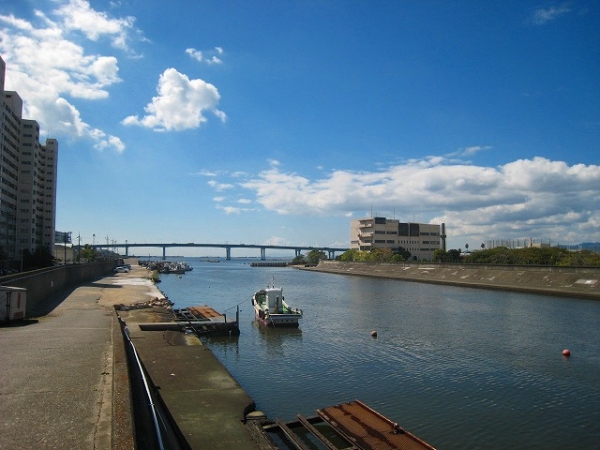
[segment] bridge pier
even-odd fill
[[[166,262],[166,249],[174,247],[184,247],[188,248],[192,247],[203,248],[226,248],[226,259],[231,260],[231,248],[260,249],[260,260],[266,260],[266,250],[269,249],[294,251],[296,257],[301,255],[303,251],[309,251],[314,249],[329,253],[329,259],[335,259],[335,252],[343,252],[347,250],[346,248],[316,247],[304,247],[277,245],[247,244],[230,244],[226,243],[222,244],[170,243],[131,243],[126,240],[123,244],[113,243],[113,246],[106,247],[107,252],[111,247],[115,251],[118,249],[124,249],[124,253],[126,257],[130,257],[130,248],[135,253],[136,248],[142,248],[149,247],[162,249],[162,260]],[[103,250],[103,245],[92,242],[91,248],[101,253]]]

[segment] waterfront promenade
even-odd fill
[[[28,321],[0,328],[0,418],[0,450],[36,449],[136,449],[128,371],[122,333],[114,306],[146,302],[163,295],[148,279],[146,269],[134,264],[131,272],[111,275],[82,285],[44,303]],[[157,320],[140,310],[125,313],[132,339],[154,383],[159,384],[162,397],[191,448],[232,449],[259,449],[243,424],[244,413],[252,401],[209,350],[194,337],[179,340],[161,332],[141,332],[134,322]]]

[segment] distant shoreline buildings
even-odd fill
[[[10,261],[22,261],[24,250],[34,253],[37,248],[44,247],[50,252],[54,252],[55,234],[58,143],[56,139],[47,138],[44,145],[40,144],[39,137],[40,128],[37,121],[22,118],[23,101],[16,91],[5,91],[5,78],[6,64],[0,56],[0,98],[1,102],[0,153],[0,246]]]

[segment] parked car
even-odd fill
[[[129,269],[127,267],[123,266],[119,266],[114,269],[114,271],[117,273],[128,273],[129,271]]]

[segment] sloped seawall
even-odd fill
[[[420,264],[398,263],[362,263],[354,262],[322,261],[315,267],[301,269],[349,275],[388,278],[409,281],[490,289],[504,290],[595,299],[600,299],[600,267],[517,266],[505,265],[438,264],[434,263]]]

